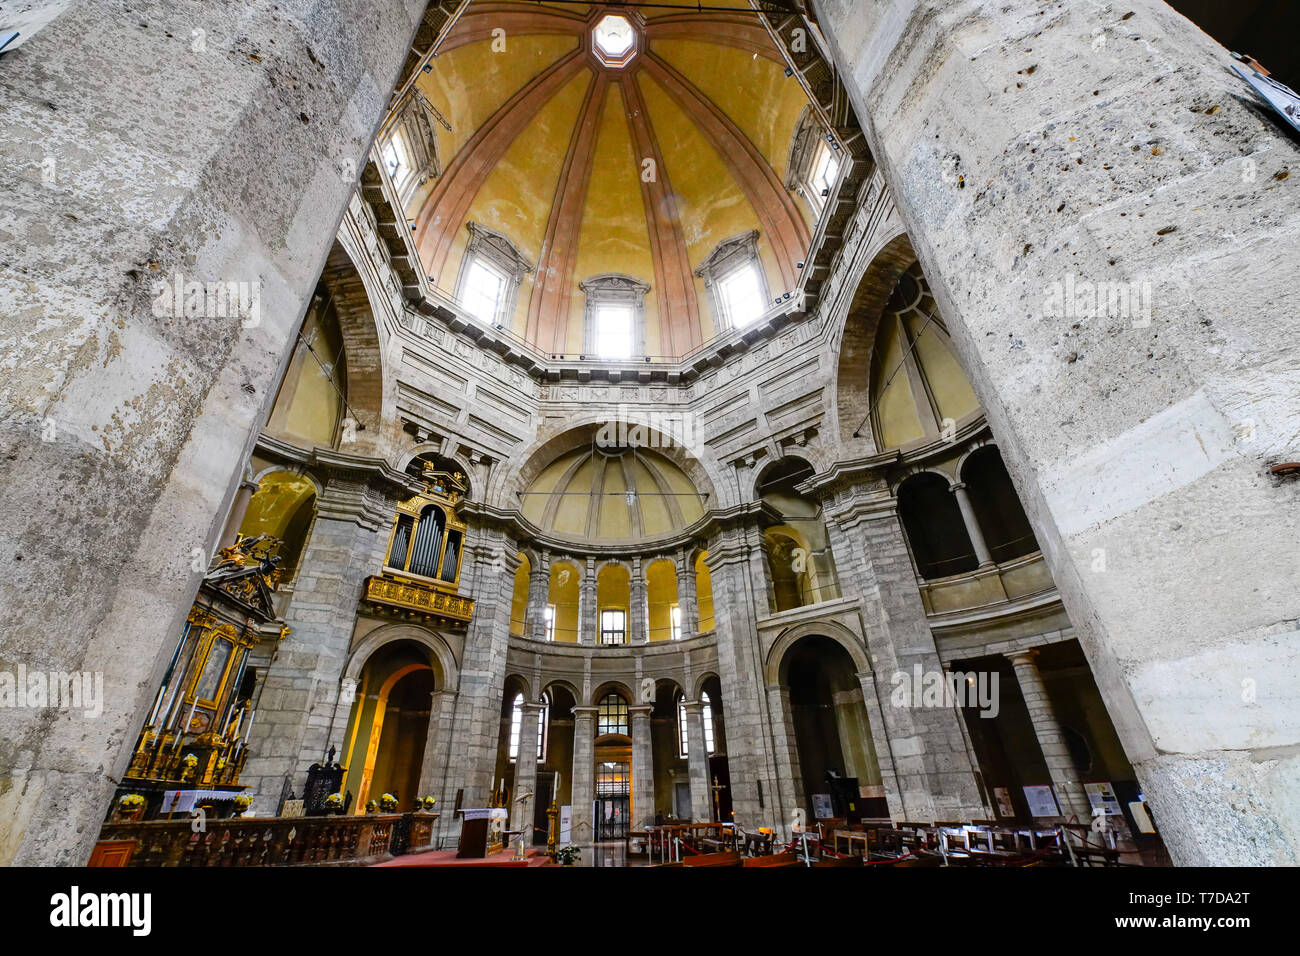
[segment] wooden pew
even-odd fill
[[[787,852],[780,854],[742,858],[742,867],[758,867],[763,866],[774,867],[797,866],[801,865],[795,852]]]
[[[681,862],[684,867],[736,867],[741,865],[741,859],[738,853],[733,851],[684,856]]]

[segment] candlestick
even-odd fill
[[[160,689],[153,709],[146,726],[153,726],[159,710],[162,704],[168,686],[165,682]]]
[[[247,742],[251,740],[251,730],[256,717],[257,710],[255,709],[251,712],[249,724],[244,733],[244,741]]]
[[[196,699],[183,725],[179,726],[177,729],[173,750],[178,749],[182,737],[187,731],[192,721],[197,705],[197,699]]]

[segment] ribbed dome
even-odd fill
[[[679,356],[719,332],[701,268],[726,240],[753,234],[766,285],[773,294],[795,287],[813,227],[811,211],[787,188],[792,142],[808,101],[746,0],[723,0],[735,12],[497,2],[472,4],[449,32],[429,72],[419,77],[418,88],[444,123],[436,128],[440,170],[412,197],[407,210],[426,271],[444,292],[458,296],[467,249],[480,234],[509,244],[520,270],[516,300],[502,324],[548,353],[591,352],[583,334],[584,280],[607,275],[629,276],[646,285],[644,331],[635,354]]]
[[[611,449],[587,446],[568,452],[546,466],[523,494],[523,516],[547,531],[584,540],[616,540],[657,538],[686,527],[701,517],[704,509],[702,497],[684,472],[677,465],[656,452],[640,449]]]

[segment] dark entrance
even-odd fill
[[[596,768],[596,797],[593,815],[597,842],[622,840],[627,837],[630,806],[630,781],[629,764],[622,762],[600,762]]]

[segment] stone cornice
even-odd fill
[[[817,474],[794,486],[799,493],[821,499],[831,496],[837,492],[874,478],[882,477],[886,469],[899,463],[903,458],[899,451],[892,450],[871,456],[835,462],[827,471]]]
[[[395,468],[384,459],[350,454],[321,446],[305,449],[263,433],[258,436],[255,450],[267,457],[309,469],[320,479],[333,478],[369,483],[400,496],[413,496],[424,489],[424,483],[417,478]]]

